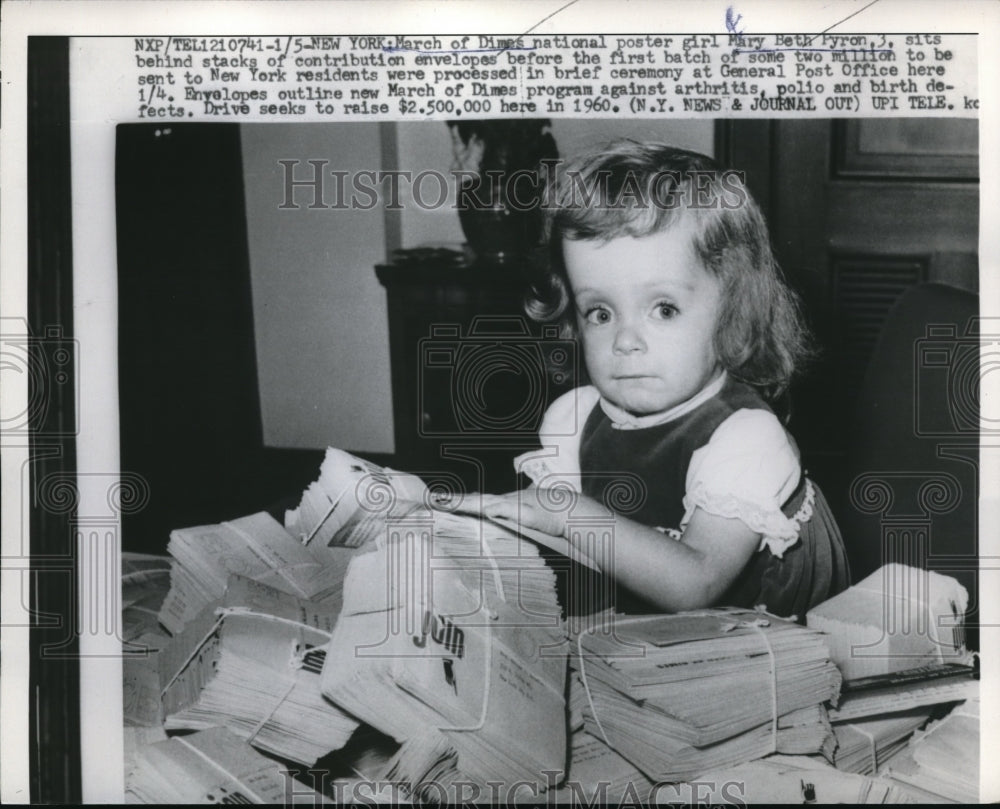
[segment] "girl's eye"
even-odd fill
[[[663,319],[668,319],[672,318],[678,314],[678,309],[673,304],[667,303],[661,303],[656,306],[656,312],[657,316]]]
[[[609,310],[602,307],[594,307],[586,311],[585,316],[586,322],[597,325],[608,323],[611,317]]]

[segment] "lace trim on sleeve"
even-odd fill
[[[542,485],[543,479],[551,486],[555,481],[553,476],[567,479],[576,491],[580,491],[579,448],[583,426],[600,397],[594,386],[584,386],[565,393],[548,407],[539,430],[539,442],[543,448],[522,453],[514,459],[514,469],[528,476],[535,485]]]
[[[550,462],[552,455],[551,450],[542,449],[524,453],[514,459],[514,469],[523,473],[536,485],[543,479],[557,473]]]
[[[744,522],[751,530],[762,535],[759,550],[769,549],[776,557],[782,557],[784,552],[798,541],[800,526],[812,517],[816,490],[807,478],[804,498],[801,508],[791,517],[786,517],[780,508],[766,508],[739,498],[729,493],[712,492],[700,481],[684,498],[685,515],[681,524],[684,529],[696,507],[712,514],[728,518],[737,518]]]

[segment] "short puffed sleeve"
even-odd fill
[[[599,392],[592,386],[582,386],[574,389],[558,397],[546,410],[539,429],[539,441],[543,448],[522,454],[514,459],[515,470],[525,474],[537,485],[551,486],[558,482],[572,486],[574,490],[580,491],[580,475],[579,454],[582,432],[587,419],[599,400]]]
[[[802,473],[797,449],[776,416],[767,410],[742,409],[729,416],[714,432],[708,443],[693,453],[687,474],[682,531],[696,508],[720,516],[741,519],[751,530],[762,535],[760,549],[768,548],[778,557],[798,540],[799,523],[783,513],[782,506],[798,487]]]

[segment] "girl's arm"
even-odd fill
[[[543,490],[531,492],[516,492],[497,498],[486,509],[487,514],[515,519],[532,528],[569,539],[571,543],[602,561],[605,571],[611,573],[617,581],[658,608],[671,612],[713,606],[737,578],[759,545],[761,537],[739,519],[716,516],[699,508],[694,511],[681,539],[675,540],[654,529],[619,515],[613,515],[613,548],[597,548],[587,545],[586,537],[572,536],[564,512],[543,507],[546,497]],[[578,519],[585,525],[587,516],[606,519],[613,513],[592,499],[578,494],[573,510],[574,522]]]

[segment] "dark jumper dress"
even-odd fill
[[[683,500],[688,469],[694,452],[707,444],[717,428],[738,409],[770,409],[752,387],[729,378],[718,394],[684,415],[663,424],[632,430],[616,429],[599,404],[593,408],[582,431],[580,449],[581,488],[584,494],[602,502],[609,483],[617,477],[635,476],[645,483],[646,495],[638,507],[624,515],[648,526],[677,529],[684,515]],[[849,587],[850,581],[847,559],[842,539],[827,502],[814,483],[810,484],[815,496],[810,517],[800,524],[799,540],[778,556],[766,547],[755,552],[738,578],[719,601],[718,606],[763,607],[780,616],[795,616],[802,622],[808,609]],[[651,605],[618,586],[600,588],[613,592],[616,610],[628,613],[657,612]],[[797,514],[807,497],[807,479],[804,473],[796,490],[781,508],[787,518]],[[663,542],[678,541],[665,535]]]

